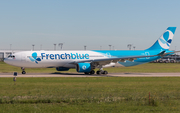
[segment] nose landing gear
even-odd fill
[[[25,69],[26,68],[22,67],[21,66],[22,74],[26,74]]]

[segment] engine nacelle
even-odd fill
[[[56,70],[59,71],[68,71],[69,69],[70,68],[62,67],[56,67]]]
[[[76,67],[76,71],[79,72],[89,72],[93,69],[92,68],[90,63],[78,63]]]

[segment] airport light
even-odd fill
[[[127,46],[129,49],[130,50],[131,50],[132,44],[128,44]]]
[[[32,44],[33,50],[34,52],[34,46],[36,45]]]
[[[100,50],[102,50],[102,46],[100,46]]]
[[[137,47],[133,46],[134,50],[135,50],[135,48]]]
[[[58,45],[60,46],[61,50],[62,50],[63,43],[59,43]]]
[[[56,44],[54,44],[54,50],[56,50]]]
[[[111,50],[111,46],[113,45],[109,45],[109,49]]]
[[[85,44],[84,49],[85,51],[87,46]]]

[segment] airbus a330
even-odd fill
[[[77,72],[79,72],[87,74],[95,74],[94,68],[99,68],[99,70],[95,73],[98,74],[108,74],[108,72],[104,70],[103,69],[103,68],[110,67],[115,66],[113,67],[125,66],[125,67],[138,65],[150,62],[161,58],[165,56],[171,55],[175,53],[175,51],[171,51],[169,50],[176,28],[177,27],[168,27],[161,37],[149,48],[144,50],[97,50],[75,51],[25,51],[14,53],[16,54],[11,54],[9,57],[4,59],[4,62],[11,65],[21,67],[22,71],[22,74],[26,74],[25,69],[26,68],[56,68],[57,71],[67,71],[72,68],[75,68]]]

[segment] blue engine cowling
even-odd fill
[[[59,71],[68,71],[69,69],[70,68],[62,67],[56,67],[56,70]]]
[[[76,71],[79,72],[90,72],[92,67],[91,68],[91,64],[89,63],[78,63],[76,67]]]

